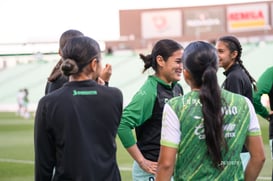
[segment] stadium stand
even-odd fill
[[[28,88],[29,92],[30,105],[30,109],[35,110],[37,104],[39,100],[44,94],[44,90],[47,77],[52,68],[55,64],[58,58],[58,57],[53,61],[34,61],[27,63],[18,64],[12,67],[8,67],[0,71],[0,82],[1,86],[0,95],[0,111],[15,111],[17,106],[16,103],[16,95],[19,89],[24,88]],[[112,55],[103,55],[103,64],[109,63],[112,65],[113,71],[109,86],[114,86],[118,87],[122,90],[124,97],[124,104],[126,105],[134,94],[146,79],[147,75],[152,72],[147,72],[142,75],[143,63],[141,59],[139,59],[138,54],[134,53],[130,51],[125,52],[116,52]],[[272,52],[273,48],[273,42],[268,43],[255,44],[249,43],[243,45],[243,55],[242,59],[246,67],[254,77],[256,80],[260,75],[264,69],[272,65],[273,60],[273,56]],[[224,69],[219,69],[218,73],[219,75],[219,83],[221,84],[224,77],[222,73]],[[182,78],[181,83],[186,93],[189,89]]]

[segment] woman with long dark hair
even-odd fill
[[[145,82],[134,96],[129,104],[124,108],[121,121],[118,131],[118,134],[124,146],[127,150],[134,160],[133,167],[133,181],[144,180],[154,180],[154,175],[157,169],[157,163],[160,146],[161,124],[162,111],[166,101],[172,98],[183,94],[183,90],[178,81],[180,80],[182,72],[182,65],[181,58],[183,51],[183,47],[176,41],[169,39],[163,39],[156,42],[152,50],[151,54],[143,55],[145,54],[140,54],[140,58],[143,60],[144,64],[143,72],[150,68],[154,69],[154,74],[149,76]],[[135,129],[136,141],[132,130]]]
[[[223,36],[219,38],[216,42],[216,47],[219,59],[219,67],[221,67],[225,70],[223,74],[227,77],[222,84],[222,88],[232,92],[240,94],[246,97],[253,103],[253,90],[256,90],[256,83],[255,79],[251,76],[249,72],[243,64],[243,62],[241,58],[243,50],[241,43],[237,37],[230,35],[226,35],[228,36]],[[245,170],[245,168],[250,156],[248,151],[244,146],[241,153],[241,157],[243,164]]]
[[[246,97],[219,88],[217,77],[218,61],[216,50],[211,44],[200,41],[189,43],[185,49],[182,58],[184,79],[191,88],[190,92],[182,96],[171,99],[164,107],[162,122],[161,144],[156,181],[169,180],[174,172],[174,180],[255,180],[262,168],[265,158],[263,145],[259,123],[252,104]],[[244,174],[240,156],[241,149],[244,143],[250,152],[251,157]]]

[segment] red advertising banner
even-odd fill
[[[252,4],[246,5],[228,6],[227,9],[227,26],[228,32],[240,32],[249,31],[260,30],[264,30],[268,29],[269,25],[269,14],[268,5],[264,3],[260,3],[262,4]]]

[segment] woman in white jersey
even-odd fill
[[[211,44],[201,41],[197,41],[189,44],[186,48],[182,57],[184,79],[191,88],[191,91],[183,96],[172,98],[164,107],[162,122],[161,144],[156,181],[169,180],[173,174],[176,181],[187,180],[256,180],[261,170],[265,160],[264,150],[259,123],[252,104],[246,97],[219,88],[217,77],[218,60],[216,50]],[[251,156],[244,174],[240,155],[243,145],[247,147]]]

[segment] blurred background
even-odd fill
[[[111,63],[113,71],[109,86],[115,86],[122,90],[124,97],[124,105],[127,104],[152,71],[148,71],[142,74],[143,63],[137,54],[142,53],[150,53],[152,47],[157,40],[164,38],[170,38],[180,42],[185,48],[190,41],[201,40],[214,43],[217,38],[223,35],[236,35],[243,46],[242,60],[244,65],[256,80],[266,68],[273,65],[273,1],[227,0],[212,0],[208,1],[200,0],[189,1],[181,0],[103,0],[97,1],[79,0],[75,1],[69,0],[3,0],[0,4],[0,18],[1,22],[0,35],[0,157],[0,181],[32,181],[34,173],[33,125],[35,112],[39,99],[44,95],[46,82],[52,69],[60,58],[58,54],[58,40],[62,33],[69,29],[76,29],[99,41],[103,54],[102,64]],[[266,151],[266,162],[257,180],[271,180],[272,163],[268,141],[268,122],[258,116],[260,123]],[[132,178],[131,173],[132,159],[117,138],[117,157],[121,174],[123,180],[128,181]],[[30,114],[22,117],[17,114],[17,98],[23,95],[26,89],[28,94]],[[219,85],[224,81],[223,69],[218,69]],[[180,82],[186,92],[190,90],[182,78]],[[266,95],[263,99],[263,103],[268,104]]]
[[[28,89],[30,105],[30,109],[34,111],[40,98],[44,95],[44,91],[47,78],[55,64],[59,60],[58,49],[58,41],[61,33],[69,29],[78,29],[86,35],[98,40],[103,51],[103,63],[110,63],[113,67],[113,73],[109,86],[116,86],[123,90],[125,105],[150,73],[142,74],[143,64],[137,55],[141,53],[148,53],[156,41],[163,38],[171,38],[177,40],[185,47],[190,41],[202,40],[214,43],[219,36],[230,34],[237,36],[243,45],[242,61],[251,74],[257,79],[261,73],[273,63],[273,32],[272,28],[273,22],[273,1],[213,1],[209,3],[199,0],[193,2],[177,1],[167,2],[162,0],[156,1],[117,0],[109,1],[104,0],[94,3],[84,0],[75,1],[31,0],[21,1],[17,0],[1,1],[0,19],[3,25],[0,30],[0,111],[15,111],[17,106],[16,99],[18,91],[24,88]],[[223,79],[223,70],[219,69],[219,84]],[[181,79],[181,84],[188,90],[187,86]]]

